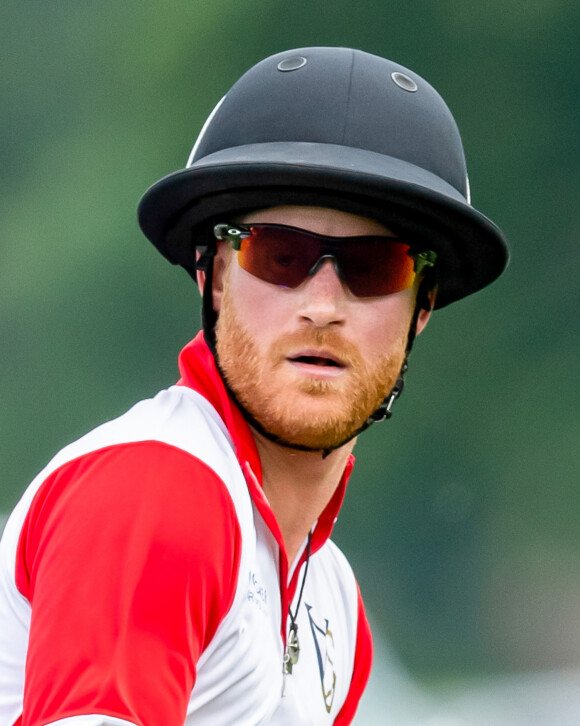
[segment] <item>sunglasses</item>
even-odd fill
[[[411,252],[410,246],[397,239],[378,235],[349,237],[333,237],[320,235],[301,229],[283,225],[258,223],[246,225],[216,224],[213,232],[217,239],[228,242],[238,253],[238,262],[243,269],[262,280],[283,287],[296,288],[310,276],[314,275],[326,260],[331,260],[339,277],[356,297],[371,297],[387,295],[410,288],[423,270],[434,266],[437,254],[433,251]]]

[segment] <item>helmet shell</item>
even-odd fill
[[[315,47],[292,50],[268,57],[247,71],[216,106],[197,139],[186,168],[164,177],[147,191],[139,204],[139,222],[145,234],[171,262],[193,268],[196,239],[211,220],[228,221],[230,216],[245,210],[290,204],[303,204],[336,208],[373,218],[396,230],[412,246],[435,250],[438,255],[438,290],[436,307],[442,307],[489,284],[505,269],[508,257],[504,236],[494,224],[471,206],[465,159],[460,135],[452,114],[439,94],[421,77],[397,63],[357,50],[342,48]]]

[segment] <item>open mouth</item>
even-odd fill
[[[331,359],[319,356],[299,356],[290,360],[306,364],[321,366],[341,367],[339,363]]]
[[[320,367],[323,368],[331,368],[340,369],[346,366],[338,359],[330,355],[307,353],[289,357],[290,362]]]

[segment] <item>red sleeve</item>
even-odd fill
[[[372,637],[360,591],[357,585],[358,599],[358,615],[356,648],[354,665],[350,688],[346,700],[334,722],[335,726],[347,726],[352,723],[361,697],[365,689],[371,672],[373,653]]]
[[[16,574],[19,591],[31,602],[31,622],[25,681],[23,726],[36,726],[78,714],[102,714],[124,719],[140,726],[173,726],[184,722],[188,700],[196,678],[196,663],[234,599],[239,563],[241,535],[233,503],[223,482],[205,464],[184,451],[159,442],[138,442],[106,448],[72,461],[53,473],[43,484],[34,499],[21,534]]]

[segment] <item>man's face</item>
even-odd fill
[[[330,260],[325,261],[315,274],[295,289],[284,288],[259,279],[239,267],[236,251],[220,242],[214,273],[214,305],[219,314],[216,334],[218,355],[222,371],[239,401],[268,432],[286,443],[317,450],[334,448],[352,436],[389,393],[400,371],[415,303],[416,289],[412,288],[386,296],[365,298],[356,298],[340,280]],[[289,206],[272,208],[253,213],[238,221],[284,224],[331,236],[394,235],[379,222],[340,211],[324,208]],[[428,313],[422,311],[418,323],[418,332],[427,323]]]

